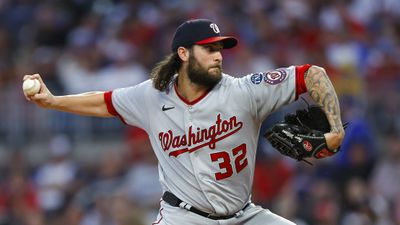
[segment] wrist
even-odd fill
[[[48,101],[47,104],[47,108],[50,109],[56,109],[56,110],[60,108],[60,97],[58,96],[51,96]]]
[[[327,146],[330,149],[338,149],[342,143],[342,142],[344,138],[344,131],[342,132],[333,132],[325,133],[324,135],[326,140]]]

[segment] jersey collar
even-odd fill
[[[207,91],[202,95],[192,101],[187,100],[185,97],[179,94],[177,84],[177,78],[174,83],[174,88],[175,92],[181,101],[182,101],[186,104],[189,105],[193,105],[197,103],[202,100],[205,96],[207,96],[210,91],[210,90]]]

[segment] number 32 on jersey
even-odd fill
[[[230,156],[230,153],[226,151],[220,152],[218,152],[210,154],[211,160],[213,162],[217,162],[219,166],[220,171],[216,172],[215,175],[216,180],[220,180],[228,178],[232,176],[234,172],[239,173],[248,165],[248,161],[246,157],[247,153],[246,143],[244,143],[232,149],[233,158],[233,162]]]

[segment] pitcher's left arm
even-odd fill
[[[337,149],[341,144],[343,140],[345,133],[342,123],[341,119],[340,106],[338,98],[335,90],[324,68],[317,66],[313,65],[305,72],[304,77],[306,87],[308,92],[312,98],[316,103],[320,105],[325,112],[329,122],[331,126],[331,131],[325,134],[327,145],[329,149]]]

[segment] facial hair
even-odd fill
[[[192,54],[189,57],[189,62],[187,70],[188,76],[192,83],[203,86],[209,89],[212,89],[222,78],[222,69],[220,65],[217,65],[211,68],[216,68],[220,69],[219,70],[217,74],[210,74],[208,71],[209,68],[206,68],[202,67]]]

